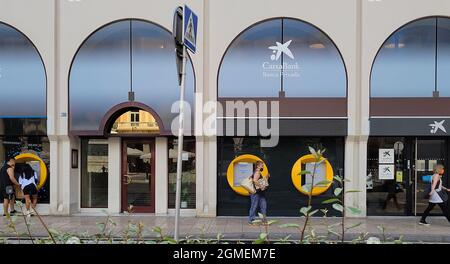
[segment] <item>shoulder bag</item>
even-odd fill
[[[243,179],[239,186],[241,186],[245,189],[251,194],[257,193],[256,192],[256,191],[253,181],[252,177],[246,177],[248,178]]]

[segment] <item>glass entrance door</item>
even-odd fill
[[[154,153],[154,140],[143,139],[136,140],[124,139],[122,143],[122,211],[134,212],[138,213],[142,212],[153,213],[155,205],[155,199],[154,184],[155,180]]]
[[[408,139],[404,137],[370,137],[368,143],[367,174],[366,179],[367,201],[367,211],[368,215],[408,215],[410,202],[409,195],[409,160],[408,162],[409,148]]]
[[[447,162],[448,152],[447,141],[444,139],[426,139],[416,138],[415,142],[414,161],[415,159],[413,181],[414,195],[413,199],[414,203],[412,207],[414,215],[421,215],[427,206],[428,204],[428,199],[423,199],[423,191],[429,183],[427,180],[427,176],[433,175],[433,169],[436,164],[442,164],[447,168]],[[448,174],[446,169],[443,179],[443,184],[445,187],[448,180]],[[430,213],[441,214],[440,210],[434,210]]]

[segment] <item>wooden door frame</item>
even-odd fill
[[[134,206],[132,212],[139,213],[154,213],[155,211],[155,175],[155,138],[121,138],[121,171],[120,175],[121,187],[121,212],[127,211],[128,207],[127,200],[127,194],[126,185],[124,181],[124,174],[126,173],[127,163],[127,157],[126,159],[127,151],[127,143],[141,143],[146,144],[147,142],[150,146],[151,155],[150,164],[151,168],[150,187],[149,185],[150,191],[151,202],[149,206]]]

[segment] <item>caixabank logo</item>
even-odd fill
[[[262,71],[263,77],[269,78],[289,77],[298,77],[300,76],[298,63],[295,59],[294,55],[289,47],[292,43],[292,39],[284,43],[276,42],[274,43],[277,45],[269,46],[268,49],[272,50],[272,54],[270,56],[270,61],[264,61],[262,64]]]
[[[429,125],[431,128],[430,132],[431,134],[435,134],[439,131],[442,131],[443,133],[447,133],[445,126],[444,127],[445,120],[441,120],[443,121],[434,121],[433,124],[429,124]]]

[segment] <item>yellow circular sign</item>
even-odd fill
[[[258,157],[254,155],[249,154],[245,154],[237,157],[232,161],[230,163],[227,170],[227,180],[229,185],[233,190],[235,192],[241,195],[247,196],[251,195],[250,194],[246,189],[239,185],[238,186],[238,182],[235,186],[234,175],[234,166],[238,163],[254,163],[257,161],[264,161]],[[264,162],[263,167],[264,169],[261,174],[263,177],[267,177],[268,172],[268,168]]]
[[[44,162],[41,158],[34,154],[30,153],[24,153],[17,155],[15,158],[17,162],[21,162],[38,161],[39,163],[40,173],[39,182],[37,186],[37,189],[40,189],[45,183],[47,179],[47,168]]]
[[[299,175],[302,169],[302,166],[308,163],[312,163],[316,161],[316,159],[313,154],[309,154],[303,156],[296,161],[293,166],[291,172],[291,176],[293,184],[298,191],[306,195],[309,195],[309,191],[304,189],[303,187],[305,183],[302,182],[303,175]],[[329,182],[323,185],[317,186],[312,187],[312,195],[315,196],[324,193],[330,187],[333,180],[333,169],[329,161],[322,157],[321,160],[324,160],[323,163],[325,167],[325,179],[321,179],[315,175],[315,181],[314,185],[319,182],[325,180]]]

